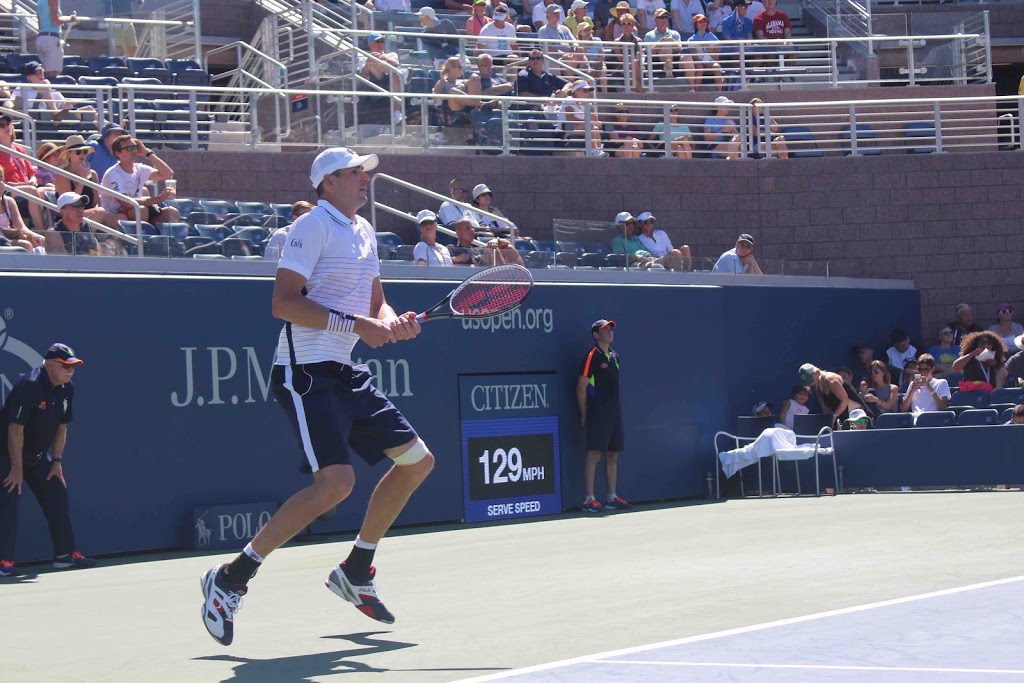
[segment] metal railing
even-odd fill
[[[85,24],[96,24],[98,28],[105,29],[107,34],[107,54],[114,55],[118,53],[117,49],[118,33],[124,30],[135,31],[137,26],[141,31],[137,38],[139,47],[138,52],[152,58],[163,60],[172,55],[167,55],[167,35],[169,31],[191,27],[195,22],[171,20],[78,16],[74,26],[81,26]]]
[[[28,52],[29,17],[15,6],[15,12],[0,12],[0,50],[23,53]],[[34,13],[30,18],[35,19]]]
[[[162,6],[150,14],[150,19],[160,22],[173,22],[169,24],[151,24],[146,26],[139,38],[139,53],[149,56],[162,55],[161,59],[172,58],[191,58],[201,62],[203,53],[202,41],[201,8],[201,0],[180,0]]]
[[[234,110],[226,114],[228,121],[235,121],[260,127],[257,112],[248,110],[250,105],[257,106],[260,98],[248,100],[245,95],[245,88],[281,89],[287,87],[288,71],[284,64],[248,44],[241,41],[237,41],[209,51],[204,56],[204,70],[210,73],[209,61],[212,55],[234,51],[236,68],[211,77],[211,86],[217,86],[223,81],[223,87],[228,89],[228,93],[221,100],[223,108],[235,104]],[[291,126],[291,104],[286,94],[275,96],[283,100],[280,106],[273,107],[274,121],[273,136],[277,139],[289,135]],[[252,135],[253,144],[259,144],[258,135]]]
[[[30,115],[20,111],[4,107],[0,107],[0,113],[7,115],[22,125],[22,141],[26,147],[33,150],[37,149],[36,120]]]
[[[829,37],[869,37],[874,35],[872,24],[872,0],[803,0],[803,7],[815,15],[822,23],[826,25]]]

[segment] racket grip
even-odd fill
[[[421,324],[427,321],[428,317],[426,313],[421,313],[417,314],[415,319],[417,323]]]

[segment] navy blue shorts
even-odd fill
[[[372,466],[387,457],[384,451],[407,443],[417,438],[417,434],[396,407],[372,382],[373,377],[365,365],[353,367],[334,362],[288,366],[274,365],[271,376],[272,391],[278,403],[286,413],[305,454],[309,469],[314,472],[329,465],[351,464],[353,451]]]
[[[586,432],[586,451],[613,452],[621,452],[624,448],[624,433],[621,412],[617,406],[606,408],[596,408],[588,406],[585,428]]]

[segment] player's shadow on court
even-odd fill
[[[250,683],[273,681],[309,681],[315,677],[347,673],[385,673],[392,669],[374,667],[366,663],[353,661],[349,658],[381,654],[417,646],[419,644],[379,639],[374,637],[390,632],[382,631],[329,636],[324,638],[346,640],[359,647],[335,651],[269,659],[253,659],[229,655],[218,655],[195,658],[200,660],[238,662],[233,669],[233,677],[226,680]]]

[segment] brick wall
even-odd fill
[[[716,256],[729,247],[739,232],[750,231],[757,237],[762,258],[829,260],[834,275],[912,278],[922,293],[922,317],[927,343],[960,300],[974,303],[980,323],[987,321],[996,303],[1005,300],[1024,306],[1024,153],[995,152],[933,155],[888,155],[876,157],[727,162],[706,160],[542,158],[535,157],[383,155],[379,171],[445,194],[450,177],[460,174],[471,183],[487,182],[495,193],[495,205],[536,238],[551,238],[551,218],[578,218],[610,221],[618,210],[653,211],[674,242],[690,244],[696,256]],[[284,202],[315,198],[307,181],[312,154],[213,153],[205,154],[169,153],[165,156],[177,170],[181,195]],[[435,205],[379,182],[378,200],[410,212]],[[412,240],[411,224],[383,215],[377,229],[394,230]]]

